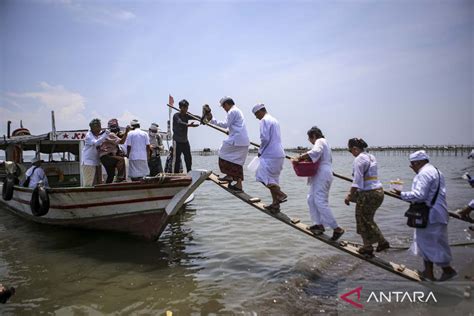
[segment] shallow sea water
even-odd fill
[[[28,222],[0,208],[0,283],[17,286],[17,294],[6,304],[0,306],[0,315],[50,314],[55,315],[156,315],[171,311],[176,315],[201,314],[282,314],[293,315],[326,313],[351,315],[355,313],[405,315],[430,313],[434,315],[459,314],[467,315],[474,310],[473,299],[444,300],[435,304],[419,303],[393,303],[369,304],[361,311],[342,301],[339,296],[348,290],[360,286],[390,291],[394,288],[412,288],[410,282],[310,238],[245,204],[208,180],[195,192],[195,199],[181,216],[174,219],[157,242],[152,243],[132,238],[126,235],[51,227]],[[474,173],[474,162],[463,156],[433,156],[432,161],[446,176],[449,209],[453,210],[464,206],[474,195],[474,191],[461,176],[466,172]],[[413,230],[406,226],[403,214],[407,207],[406,203],[386,196],[383,205],[377,212],[376,221],[391,244],[399,246],[409,245]],[[289,162],[285,162],[281,180],[282,189],[290,196],[288,202],[282,205],[282,211],[309,224],[309,217],[306,201],[307,188],[305,178],[296,178]],[[344,240],[361,241],[355,230],[354,205],[348,207],[342,202],[350,184],[335,177],[331,190],[330,204],[337,220],[347,231]],[[389,179],[401,178],[407,190],[414,175],[405,156],[377,154],[380,177],[387,190]],[[453,265],[460,273],[459,286],[472,285],[474,252],[474,246],[452,247]],[[386,259],[417,269],[422,269],[422,260],[405,251],[391,250],[380,255]],[[470,242],[473,236],[466,223],[452,219],[449,225],[450,243]],[[264,202],[270,200],[269,192],[246,171],[244,189],[251,195],[261,197]],[[351,173],[352,157],[347,153],[334,153],[334,172],[348,177]],[[193,169],[217,169],[217,156],[193,156]],[[248,162],[254,157],[249,155]]]

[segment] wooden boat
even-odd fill
[[[16,214],[32,221],[44,224],[78,227],[89,229],[123,232],[153,240],[157,239],[165,228],[171,217],[175,215],[198,187],[208,176],[209,172],[205,170],[196,170],[187,175],[183,174],[161,174],[155,177],[146,177],[140,181],[130,181],[85,187],[81,186],[82,175],[79,162],[86,130],[64,131],[53,131],[42,135],[32,136],[24,128],[20,135],[14,132],[11,137],[0,138],[0,149],[6,152],[6,166],[24,170],[32,164],[23,161],[23,154],[28,151],[33,151],[33,155],[47,154],[50,158],[41,165],[48,177],[50,188],[25,188],[17,184],[18,180],[10,173],[4,173],[4,179],[1,185],[2,193],[0,203]],[[7,161],[16,159],[16,163]],[[40,205],[41,211],[37,212]]]

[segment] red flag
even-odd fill
[[[174,105],[174,99],[170,94],[169,96],[169,100],[168,104],[170,105]]]

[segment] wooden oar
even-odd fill
[[[206,125],[219,131],[228,135],[230,133],[225,129],[220,127],[213,124],[202,122]],[[336,177],[349,182],[353,182],[353,179],[340,175],[334,172],[333,171],[333,175]],[[400,196],[391,192],[387,191],[384,190],[384,194],[393,198],[397,199],[402,200]],[[455,213],[451,211],[449,211],[449,215],[454,218],[465,221],[470,222],[467,220],[465,220]],[[197,115],[195,115],[189,112],[186,113],[191,117],[196,120],[201,121],[201,117]],[[166,105],[177,111],[181,111],[179,109],[169,104]],[[259,148],[260,146],[259,144],[252,142],[249,143],[254,146]],[[285,154],[285,158],[292,160],[291,159],[293,158]]]

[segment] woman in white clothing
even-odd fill
[[[314,176],[308,178],[308,183],[310,187],[307,199],[310,211],[310,216],[313,224],[309,229],[316,234],[322,234],[325,230],[325,226],[329,226],[333,231],[333,235],[331,239],[335,241],[341,237],[345,232],[343,228],[339,227],[335,219],[329,206],[328,198],[331,185],[333,179],[332,170],[332,159],[331,150],[319,127],[313,126],[307,133],[309,141],[313,144],[313,148],[304,154],[295,159],[299,161],[304,160],[310,160],[314,162],[319,161],[319,168],[317,172]]]

